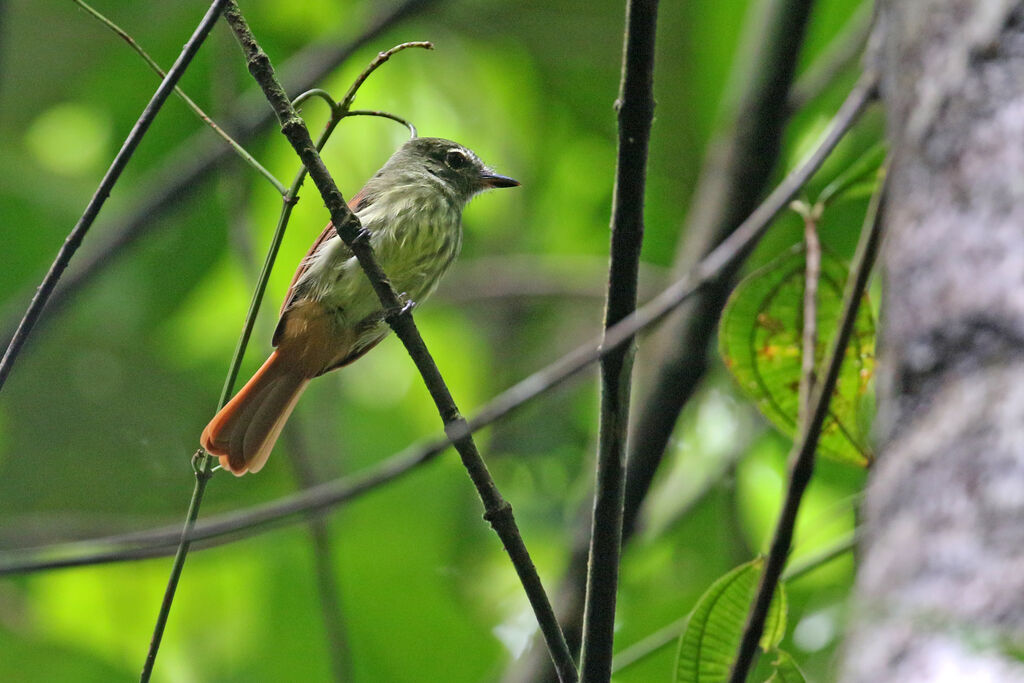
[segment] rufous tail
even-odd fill
[[[285,362],[276,350],[242,389],[217,414],[201,433],[201,444],[210,454],[218,456],[222,466],[238,476],[248,472],[258,472],[264,465],[283,427],[310,379],[292,364]]]

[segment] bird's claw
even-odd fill
[[[416,302],[410,299],[406,292],[397,293],[397,297],[399,306],[392,309],[387,318],[394,319],[409,313],[416,306]]]

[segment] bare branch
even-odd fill
[[[282,195],[286,193],[286,189],[282,183],[239,144],[233,139],[179,87],[175,86],[174,91],[185,104],[238,154],[246,163],[263,176]],[[105,16],[81,0],[72,0],[80,7],[107,27],[126,42],[147,64],[158,75],[162,78],[166,76],[165,72],[137,42],[125,31]]]
[[[804,224],[805,262],[801,370],[799,389],[798,423],[802,428],[807,422],[811,406],[811,402],[816,382],[816,350],[818,334],[817,327],[817,296],[821,267],[821,245],[817,231],[818,207],[807,207],[807,211],[803,213]]]
[[[97,236],[95,248],[79,257],[53,292],[47,305],[49,315],[41,319],[41,324],[53,318],[101,273],[139,239],[165,225],[159,218],[204,186],[218,167],[233,157],[229,149],[210,144],[210,137],[203,130],[169,154],[164,164],[139,183],[141,189],[135,194],[139,199],[130,213],[107,228],[109,237]],[[301,92],[313,87],[353,54],[400,22],[437,4],[440,0],[406,0],[379,15],[358,37],[346,43],[336,40],[306,49],[287,62],[281,69],[282,80],[292,85],[293,92]],[[273,114],[267,108],[260,92],[248,92],[237,100],[231,114],[223,119],[223,127],[234,132],[236,140],[245,145],[273,122]],[[5,319],[0,339],[11,339],[21,317],[21,311]]]
[[[278,118],[283,133],[292,145],[324,199],[337,234],[353,252],[367,276],[385,311],[385,320],[406,347],[433,398],[448,432],[464,428],[465,424],[437,367],[415,325],[410,307],[403,305],[377,261],[358,219],[347,205],[315,147],[303,121],[296,113],[275,75],[269,59],[259,46],[235,3],[231,1],[225,12],[225,18],[235,33],[246,57],[250,72],[259,84]],[[512,561],[546,639],[554,663],[563,681],[576,681],[575,666],[539,577],[519,532],[510,506],[500,494],[468,430],[452,439],[485,507],[485,517],[500,538]]]
[[[138,145],[176,84],[183,74],[219,16],[225,0],[215,0],[168,73],[141,114],[103,178],[81,217],[68,236],[31,301],[0,362],[0,390],[4,384],[12,369],[18,355],[73,255],[77,250]]]
[[[795,82],[786,99],[786,110],[791,114],[801,110],[833,84],[840,75],[855,62],[864,49],[872,26],[874,3],[866,2],[860,5],[838,35],[826,49],[825,53],[814,62]]]
[[[885,198],[885,181],[869,208],[844,294],[839,326],[826,357],[828,361],[825,375],[813,394],[812,407],[790,454],[790,473],[787,491],[755,601],[752,606],[730,677],[731,683],[744,683],[753,663],[770,605],[787,559],[803,494],[812,476],[817,445],[858,311],[877,252],[881,234],[881,216]]]
[[[877,81],[873,73],[865,75],[849,95],[817,148],[765,200],[727,241],[701,262],[689,273],[649,303],[607,331],[610,344],[616,344],[657,323],[699,290],[701,285],[719,276],[722,270],[750,251],[778,213],[783,210],[823,162],[874,96]],[[310,511],[325,510],[366,493],[432,460],[451,444],[448,437],[411,446],[365,473],[327,483],[275,501],[200,522],[186,538],[190,541],[203,540],[264,527]],[[27,559],[19,552],[0,553],[0,576],[61,567],[80,566],[128,559],[109,547],[128,545],[145,546],[130,552],[148,552],[174,544],[181,535],[178,527],[171,527],[153,531],[139,532],[71,544],[63,544],[33,549]],[[562,384],[614,347],[591,342],[583,345],[494,398],[461,429],[477,430],[489,425],[535,397]],[[448,431],[452,440],[463,434],[458,427]]]
[[[582,683],[597,683],[610,680],[622,531],[623,500],[625,485],[625,455],[635,343],[631,337],[601,358],[601,399],[595,495],[591,530],[580,671]],[[610,260],[605,317],[606,331],[636,309],[639,261],[644,229],[644,205],[649,142],[654,110],[653,75],[658,2],[654,0],[630,0],[627,4],[621,82],[616,107],[618,111],[618,151],[612,210]]]
[[[394,54],[405,49],[416,47],[428,50],[434,50],[434,44],[428,41],[413,41],[400,44],[388,50],[379,53],[355,80],[340,102],[341,109],[349,110],[359,89],[370,75],[377,69],[390,59]]]

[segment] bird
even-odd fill
[[[218,412],[201,433],[200,443],[207,453],[218,457],[222,467],[238,476],[259,471],[264,466],[286,422],[307,385],[314,378],[354,362],[376,346],[389,332],[382,304],[352,252],[329,222],[298,266],[285,297],[272,342],[275,350],[242,389]],[[448,139],[415,137],[403,144],[348,203],[368,235],[377,260],[395,289],[410,307],[421,303],[434,291],[462,248],[462,211],[471,198],[485,190],[518,186],[520,182],[491,170],[472,150]]]

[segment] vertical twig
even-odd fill
[[[185,104],[238,154],[246,163],[260,174],[283,196],[286,192],[286,188],[264,167],[209,116],[190,98],[184,92],[180,87],[175,86],[174,91]],[[159,77],[166,78],[166,73],[134,39],[134,38],[112,21],[82,0],[72,0],[85,11],[103,24],[129,45]]]
[[[654,54],[658,0],[630,0],[627,4],[620,90],[616,104],[619,127],[617,165],[612,207],[610,263],[605,322],[606,331],[636,309],[638,267],[644,228],[643,211],[649,141],[654,109],[653,86]],[[601,401],[596,484],[590,542],[580,673],[583,683],[597,683],[610,680],[614,633],[614,623],[622,532],[623,499],[625,486],[625,453],[628,424],[632,367],[636,347],[631,339],[601,359]]]
[[[873,22],[874,3],[867,2],[860,5],[837,36],[833,39],[823,52],[799,77],[789,92],[785,103],[786,111],[790,114],[798,112],[832,85],[845,70],[854,65],[866,46]]]
[[[16,359],[65,269],[81,243],[134,152],[164,103],[185,71],[215,23],[227,0],[214,0],[204,17],[143,111],[104,176],[82,215],[66,239],[44,279],[32,299],[0,362],[0,391],[8,377]]]
[[[773,1],[764,4],[769,11],[762,25],[745,29],[764,36],[748,62],[742,64],[730,79],[742,84],[734,110],[729,111],[708,147],[673,269],[683,273],[728,237],[756,206],[775,166],[787,118],[786,105],[814,0]],[[731,287],[733,276],[741,263],[736,263],[706,288],[669,326],[660,347],[654,347],[651,387],[638,408],[630,445],[624,526],[627,539],[664,454],[679,415],[699,385],[708,364],[708,346]]]
[[[354,253],[380,300],[385,313],[385,320],[406,347],[433,399],[447,430],[459,429],[463,434],[452,440],[485,506],[485,517],[500,538],[512,561],[539,623],[560,676],[566,681],[576,681],[575,666],[542,584],[517,527],[511,507],[499,492],[434,361],[416,327],[409,307],[403,306],[375,257],[366,235],[354,213],[350,210],[314,146],[305,125],[294,109],[276,78],[268,56],[260,48],[236,3],[231,2],[225,11],[225,18],[235,33],[246,57],[250,72],[259,84],[278,117],[283,133],[296,151],[324,199],[337,234]]]
[[[804,222],[805,264],[802,340],[801,373],[799,387],[798,423],[800,430],[804,428],[809,417],[811,402],[816,381],[817,311],[817,296],[821,265],[821,246],[817,231],[817,223],[820,211],[820,205],[809,207],[802,205],[801,212]]]
[[[190,537],[195,525],[208,482],[213,475],[213,459],[200,449],[193,455],[192,463],[196,478],[185,521],[154,628],[153,634],[141,676],[142,683],[149,680],[162,639],[163,633],[192,541]],[[218,402],[218,408],[223,407],[233,392],[234,386],[276,258],[295,203],[307,173],[306,167],[302,166],[282,199],[282,207],[277,225],[240,334]],[[328,98],[331,104],[331,116],[316,146],[319,151],[345,115],[345,111],[338,107]]]
[[[845,289],[839,326],[828,352],[826,373],[814,392],[810,411],[791,452],[789,484],[755,601],[753,602],[730,678],[730,683],[744,683],[753,663],[770,605],[787,559],[803,494],[813,473],[816,448],[850,337],[877,252],[881,234],[881,214],[885,203],[886,185],[885,180],[869,207],[848,282]]]
[[[449,437],[455,439],[493,423],[540,395],[577,376],[592,363],[642,330],[656,325],[750,252],[778,214],[784,209],[835,148],[873,98],[877,85],[877,73],[873,71],[865,74],[848,96],[812,153],[784,179],[731,236],[683,277],[605,333],[603,348],[595,341],[585,343],[553,363],[529,376],[490,401],[472,419],[447,429]],[[447,448],[451,442],[446,437],[417,444],[363,474],[334,481],[251,509],[228,514],[199,526],[186,540],[193,541],[249,530],[301,513],[325,509],[356,497],[401,475],[432,459]],[[61,567],[82,566],[156,554],[182,536],[176,529],[169,537],[165,529],[146,532],[136,532],[80,543],[51,545],[36,549],[28,560],[12,557],[20,553],[0,553],[0,576]],[[134,546],[129,552],[108,549],[119,545]]]
[[[341,599],[337,585],[337,569],[333,560],[333,546],[327,519],[320,512],[311,512],[306,515],[315,568],[315,573],[324,625],[328,654],[335,680],[342,683],[351,679],[351,656]],[[308,453],[302,434],[304,430],[297,429],[293,428],[283,433],[288,445],[289,459],[295,477],[304,490],[319,484],[312,460]]]
[[[108,227],[109,237],[96,236],[98,246],[91,254],[81,255],[53,293],[47,304],[51,320],[83,291],[110,265],[125,254],[130,246],[142,237],[163,227],[168,222],[157,219],[176,208],[198,188],[203,187],[213,172],[230,157],[230,149],[210,144],[206,133],[198,133],[168,154],[163,165],[140,182],[144,187],[127,216]],[[396,24],[438,4],[440,0],[405,0],[380,12],[360,34],[345,43],[336,39],[324,44],[310,46],[287,61],[282,68],[282,79],[294,88],[293,92],[300,92],[321,81],[357,51],[393,28]],[[273,115],[262,102],[262,93],[248,92],[234,102],[224,127],[235,132],[235,139],[243,144],[251,140],[271,123]],[[0,323],[0,339],[11,339],[20,320],[5,316]]]

